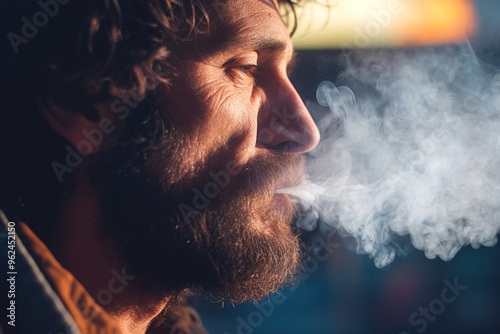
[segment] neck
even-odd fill
[[[62,266],[72,273],[76,278],[87,290],[97,303],[109,313],[123,333],[145,333],[149,324],[167,305],[169,298],[159,299],[156,291],[145,292],[139,288],[131,269],[123,265],[113,245],[102,236],[98,229],[99,220],[98,201],[96,195],[84,178],[75,175],[76,183],[74,191],[71,196],[60,204],[58,215],[58,228],[52,251]]]

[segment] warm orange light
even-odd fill
[[[330,7],[322,5],[317,2],[311,2],[298,10],[298,29],[293,39],[296,49],[332,48],[402,47],[407,46],[458,43],[463,42],[476,31],[476,14],[472,0],[322,0],[318,2],[330,2]]]
[[[417,0],[420,13],[417,12],[413,19],[406,22],[401,22],[399,27],[395,27],[395,35],[401,38],[400,43],[403,45],[423,45],[447,43],[459,43],[464,41],[467,37],[472,35],[476,31],[475,14],[474,9],[470,1],[464,0]]]

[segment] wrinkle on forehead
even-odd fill
[[[217,12],[213,12],[215,21],[214,28],[210,35],[203,36],[195,42],[185,45],[184,51],[184,57],[194,59],[209,57],[230,48],[247,47],[253,45],[260,45],[259,41],[270,40],[281,40],[284,45],[290,43],[288,31],[285,26],[279,13],[276,0],[224,0],[225,9],[222,16]]]
[[[228,44],[234,45],[243,44],[249,44],[250,41],[259,39],[264,36],[278,38],[284,41],[289,39],[288,31],[283,22],[277,8],[272,0],[258,0],[248,1],[246,2],[237,1],[232,9],[234,13],[229,19],[218,23],[218,29],[216,29],[216,37],[219,48],[223,49]],[[262,7],[261,3],[265,3],[266,7]],[[239,10],[237,6],[241,6]]]
[[[265,11],[258,11],[247,16],[239,18],[224,28],[223,33],[227,39],[227,41],[231,40],[231,44],[251,44],[263,38],[268,39],[271,37],[282,39],[284,43],[289,38],[287,31],[280,18],[273,17],[269,17]],[[224,46],[224,41],[223,41],[220,46]],[[275,21],[271,23],[270,21]]]

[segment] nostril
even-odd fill
[[[295,150],[296,148],[300,146],[300,145],[298,142],[294,141],[284,141],[276,146],[274,149],[279,150],[284,150],[290,152]]]

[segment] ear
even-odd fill
[[[86,155],[97,153],[104,145],[106,139],[106,135],[114,131],[114,127],[112,120],[106,117],[109,103],[105,102],[94,104],[95,109],[99,115],[99,120],[95,121],[90,121],[81,113],[64,109],[52,102],[42,103],[39,99],[37,103],[42,115],[51,128],[64,138],[75,148]]]

